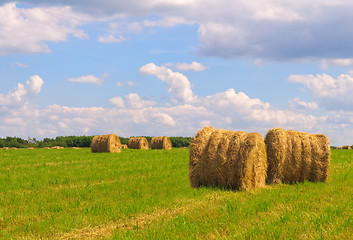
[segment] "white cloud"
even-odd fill
[[[326,69],[332,66],[336,66],[351,67],[353,66],[353,58],[345,58],[343,59],[323,59],[322,62],[321,68],[324,69]]]
[[[116,96],[118,97],[114,97],[109,100],[110,102],[110,103],[119,108],[125,108],[125,102],[122,97]]]
[[[53,42],[66,41],[69,34],[77,38],[84,39],[89,36],[81,30],[76,28],[90,19],[87,16],[73,11],[70,7],[58,7],[36,8],[18,8],[14,2],[0,6],[0,55],[4,55],[22,53],[27,53],[50,52],[48,45],[44,42]]]
[[[151,100],[147,100],[141,99],[141,98],[138,94],[134,93],[131,93],[127,95],[126,94],[125,99],[124,99],[118,96],[119,97],[114,97],[110,99],[110,102],[115,106],[119,108],[123,108],[140,109],[145,108],[156,105],[156,102]]]
[[[300,101],[300,99],[298,98],[294,98],[289,101],[290,105],[290,108],[296,110],[314,110],[318,108],[318,104],[315,102],[314,101],[310,102]]]
[[[92,75],[85,75],[75,78],[68,78],[68,81],[78,83],[90,83],[98,85],[102,85],[104,83],[104,79],[109,75],[105,73],[100,77],[99,77]]]
[[[125,41],[126,39],[122,36],[121,35],[117,37],[112,34],[109,34],[109,35],[105,37],[99,36],[98,41],[104,43],[119,43]]]
[[[17,61],[15,65],[21,68],[27,68],[30,66],[27,64],[25,64],[18,62]]]
[[[353,104],[352,106],[353,98],[352,94],[353,90],[353,73],[350,74],[343,74],[339,75],[336,79],[327,74],[307,75],[291,75],[288,80],[289,82],[300,83],[305,85],[312,93],[313,97],[320,100],[320,103],[328,109],[332,110],[335,109],[340,109],[353,110]]]
[[[200,63],[193,61],[195,62],[189,63],[169,63],[163,64],[164,66],[171,67],[175,67],[177,70],[182,71],[203,71],[207,69],[207,67]]]
[[[178,72],[174,72],[170,69],[163,66],[159,67],[153,63],[149,63],[141,67],[139,70],[140,74],[153,75],[157,77],[157,78],[166,83],[168,87],[168,92],[172,95],[174,102],[184,103],[191,102],[194,98],[191,88],[190,82],[185,75]]]
[[[139,84],[136,82],[132,81],[120,82],[118,81],[116,82],[117,86],[121,87],[125,86],[134,87],[132,86],[136,86]]]
[[[30,76],[30,80],[27,81],[26,85],[24,85],[20,83],[19,82],[17,86],[14,91],[9,91],[7,95],[1,94],[0,95],[0,105],[7,106],[26,104],[28,103],[28,98],[39,93],[44,82],[38,75]]]

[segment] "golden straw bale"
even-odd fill
[[[27,149],[31,150],[35,149],[33,147],[28,147]]]
[[[144,137],[133,137],[129,139],[128,148],[133,149],[142,149],[144,150],[149,148],[148,142],[146,138]]]
[[[229,131],[221,129],[216,130],[212,127],[205,127],[197,133],[190,147],[189,177],[192,187],[205,186],[215,186],[226,187],[232,189],[240,189],[247,190],[265,186],[266,173],[267,169],[266,156],[266,148],[262,136],[258,133],[250,133]]]
[[[348,145],[344,145],[343,147],[342,145],[342,149],[346,149],[350,150],[351,148],[352,147]]]
[[[9,147],[4,147],[1,149],[5,150],[9,150]]]
[[[166,136],[161,136],[163,137],[153,137],[151,140],[151,149],[170,149],[172,148],[172,144],[170,138]]]
[[[128,146],[126,144],[122,144],[121,147],[121,149],[128,149]]]
[[[106,135],[99,135],[95,136],[92,140],[91,147],[91,151],[92,153],[101,152],[112,152],[110,153],[117,152],[121,152],[121,145],[119,137],[115,134],[108,134]]]
[[[265,138],[265,144],[266,144],[268,168],[267,172],[268,182],[271,183],[277,183],[284,182],[289,183],[302,182],[306,180],[315,181],[326,181],[328,176],[328,171],[330,159],[330,151],[329,140],[325,135],[319,134],[313,134],[290,130],[286,131],[280,128],[274,128],[269,130]]]
[[[55,146],[50,149],[64,149],[64,147],[59,146]]]

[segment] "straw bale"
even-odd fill
[[[351,148],[352,147],[348,145],[344,145],[343,147],[342,145],[342,149],[346,149],[350,150]]]
[[[287,183],[304,182],[305,180],[316,181],[326,181],[328,176],[328,171],[330,159],[330,151],[329,140],[325,135],[319,134],[313,134],[290,130],[286,131],[280,128],[274,128],[269,130],[265,138],[265,142],[266,146],[268,167],[267,172],[267,181],[270,183],[278,183],[283,182]]]
[[[126,144],[122,144],[121,147],[121,149],[128,149],[128,146]]]
[[[15,147],[10,148],[13,150],[17,150],[19,148]]]
[[[148,142],[146,138],[144,137],[133,137],[129,139],[128,148],[133,149],[142,149],[144,150],[149,148]]]
[[[121,152],[121,145],[119,137],[115,134],[108,134],[106,135],[99,135],[95,136],[92,140],[91,147],[91,151],[92,153],[101,152],[112,152],[110,153],[117,152]]]
[[[31,150],[35,149],[33,147],[28,147],[27,149]]]
[[[80,149],[82,148],[76,147],[72,147],[72,149]]]
[[[218,186],[233,189],[241,189],[245,190],[254,189],[265,185],[267,165],[266,160],[266,148],[262,136],[258,133],[250,133],[229,131],[221,129],[216,130],[212,127],[205,127],[197,133],[190,147],[189,177],[192,187],[205,186]]]
[[[172,148],[172,144],[170,138],[166,136],[161,136],[163,137],[153,137],[151,140],[151,149],[170,149]]]
[[[50,149],[64,149],[64,147],[59,146],[55,146]]]
[[[5,150],[9,150],[9,147],[4,147],[1,149]]]

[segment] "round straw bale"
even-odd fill
[[[346,149],[350,150],[351,148],[352,147],[348,145],[344,145],[343,147],[342,145],[342,149]]]
[[[153,137],[151,140],[151,149],[170,149],[172,148],[172,144],[170,138],[166,136],[161,136],[163,137]]]
[[[267,181],[270,183],[275,183],[284,182],[289,183],[302,182],[306,180],[315,181],[325,181],[327,180],[330,157],[330,151],[329,140],[325,135],[319,134],[311,134],[297,131],[289,130],[286,131],[280,128],[270,129],[265,138],[268,165],[267,176],[268,176]]]
[[[190,154],[189,173],[190,182],[192,187],[205,186],[218,186],[233,189],[240,189],[247,190],[259,187],[263,187],[265,183],[267,167],[266,158],[266,148],[262,136],[258,133],[250,133],[229,131],[221,129],[217,130],[211,127],[206,127],[198,132],[191,144]]]
[[[121,149],[128,149],[128,146],[126,144],[122,144],[121,147]]]
[[[144,137],[133,137],[129,139],[128,148],[135,149],[148,149],[149,145],[148,147],[148,142],[146,138]]]
[[[99,135],[95,136],[92,140],[91,148],[91,152],[95,153],[96,152],[121,152],[121,145],[119,137],[115,134],[109,134],[105,135]]]

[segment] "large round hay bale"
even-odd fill
[[[153,137],[151,140],[151,149],[170,149],[172,148],[172,144],[170,138],[166,136],[161,136],[163,137]]]
[[[144,137],[133,137],[129,139],[128,148],[133,149],[148,149],[149,147],[147,139]]]
[[[329,140],[325,135],[319,134],[313,134],[290,130],[286,131],[280,128],[274,128],[269,130],[265,138],[265,142],[266,146],[268,167],[267,172],[267,181],[270,183],[278,183],[282,182],[289,183],[302,182],[306,180],[313,181],[326,181],[328,176],[328,171],[330,159],[330,151]]]
[[[352,147],[348,145],[344,145],[344,147],[343,145],[341,149],[346,149],[350,150],[351,148]]]
[[[217,186],[224,187],[236,190],[240,189],[247,190],[265,186],[266,173],[267,169],[266,154],[266,148],[262,136],[258,133],[237,132],[220,129],[217,130],[212,127],[205,127],[197,133],[193,141],[190,146],[189,176],[192,187],[205,186]]]
[[[115,134],[109,134],[105,135],[99,135],[95,136],[92,140],[91,148],[91,152],[95,153],[98,152],[121,152],[121,145],[119,137]]]

